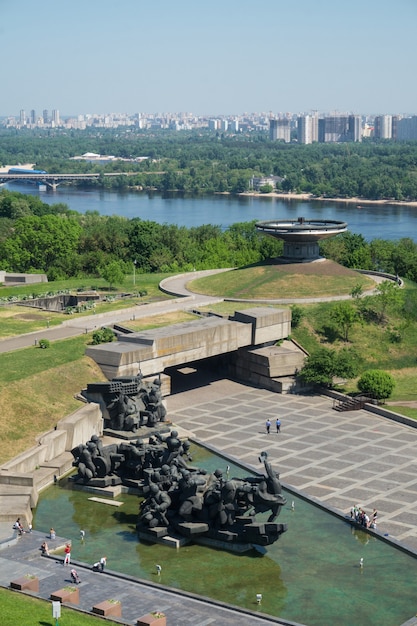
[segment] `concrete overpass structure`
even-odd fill
[[[86,354],[95,360],[109,380],[122,376],[136,376],[139,370],[145,377],[163,374],[169,368],[188,364],[221,355],[230,355],[229,361],[233,370],[239,377],[258,384],[266,384],[258,377],[283,376],[290,376],[302,363],[306,354],[288,347],[280,351],[275,343],[286,338],[291,334],[291,311],[287,309],[275,309],[267,307],[260,307],[237,311],[229,319],[213,315],[192,321],[165,327],[120,335],[117,342],[87,347]],[[279,360],[280,365],[272,367],[265,350],[273,348],[275,364]],[[167,395],[166,387],[163,395]],[[293,352],[297,352],[295,359]],[[277,357],[277,349],[280,353]]]

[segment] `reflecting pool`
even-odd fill
[[[108,558],[108,568],[247,608],[256,610],[256,593],[263,593],[262,612],[312,626],[337,625],[398,626],[417,613],[415,585],[417,574],[417,559],[351,526],[317,507],[289,493],[278,520],[288,524],[288,529],[275,544],[266,548],[264,556],[255,551],[239,555],[195,545],[185,546],[181,550],[139,542],[135,530],[139,499],[135,496],[122,495],[118,500],[123,503],[120,508],[88,500],[92,494],[72,490],[66,479],[42,493],[34,518],[34,527],[47,533],[52,526],[60,536],[72,538],[72,558],[92,564],[102,556]],[[219,467],[225,472],[227,463],[203,449],[193,446],[194,463],[211,471]],[[230,476],[243,477],[249,472],[230,464]],[[155,563],[162,565],[161,577],[156,576]],[[85,541],[81,541],[79,530],[85,530]],[[364,568],[359,567],[360,558],[364,558]]]

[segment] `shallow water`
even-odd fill
[[[66,480],[42,492],[34,519],[34,527],[47,533],[52,525],[60,536],[72,538],[72,559],[92,563],[107,555],[108,568],[247,608],[256,610],[256,593],[263,593],[262,612],[312,626],[337,625],[398,626],[416,613],[415,581],[417,573],[417,560],[388,544],[352,527],[347,523],[286,492],[287,504],[282,510],[278,521],[288,524],[288,531],[262,555],[255,551],[239,555],[195,545],[185,546],[181,550],[139,542],[135,530],[139,499],[135,496],[120,496],[123,506],[117,507],[89,501],[90,494],[70,489]],[[218,467],[225,471],[227,462],[193,445],[194,463],[211,471]],[[230,476],[243,477],[248,472],[231,464]],[[155,563],[162,565],[161,577],[156,576]],[[85,542],[80,539],[79,529],[86,530]],[[360,558],[364,558],[364,569],[359,567]]]

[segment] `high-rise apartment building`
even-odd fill
[[[30,123],[31,125],[35,125],[36,123],[36,111],[32,109],[30,115]]]
[[[60,119],[59,110],[52,110],[52,122],[54,126],[59,126],[60,124]]]
[[[408,118],[399,119],[397,123],[397,129],[396,136],[397,140],[402,141],[413,141],[417,140],[417,116],[407,117]]]
[[[270,123],[269,135],[271,141],[282,140],[288,144],[291,140],[291,129],[290,120],[286,119],[270,119],[269,123]]]
[[[43,122],[44,124],[48,124],[49,120],[49,117],[48,110],[44,109],[43,112],[42,116],[43,118]]]
[[[305,144],[309,144],[318,141],[318,117],[316,113],[312,115],[307,115],[299,116],[297,120],[297,137],[298,143]]]
[[[19,122],[20,126],[25,126],[26,124],[26,115],[25,110],[21,109],[20,111],[19,118]]]
[[[374,137],[380,139],[392,139],[392,115],[382,115],[380,116],[376,116],[374,120]]]
[[[354,115],[334,115],[319,119],[318,128],[319,142],[347,142],[349,141],[358,142],[362,140],[362,125],[360,116]]]

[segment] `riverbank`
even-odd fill
[[[356,204],[358,209],[374,205],[379,206],[383,205],[392,206],[402,206],[417,207],[417,201],[401,201],[384,199],[374,200],[357,197],[347,198],[337,198],[321,196],[315,196],[314,194],[306,193],[296,193],[292,192],[284,193],[273,192],[264,194],[257,192],[243,192],[238,196],[263,197],[272,197],[281,200],[319,201],[320,202],[333,202],[351,204]]]

